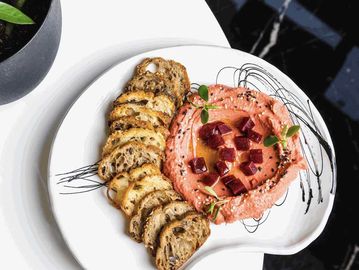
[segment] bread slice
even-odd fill
[[[173,116],[175,109],[175,104],[171,98],[167,94],[160,93],[156,95],[152,92],[141,90],[133,91],[123,93],[115,100],[114,105],[115,106],[128,103],[138,104],[150,109],[168,114],[169,116]]]
[[[120,146],[115,148],[110,154],[106,156],[100,161],[98,169],[98,173],[99,177],[105,181],[109,181],[117,174],[122,172],[126,172],[132,169],[140,166],[146,163],[151,163],[155,165],[160,168],[164,159],[164,155],[162,151],[156,147],[151,145],[146,145],[139,142],[132,141]]]
[[[161,173],[160,169],[155,165],[151,163],[147,163],[149,164],[144,164],[140,167],[135,168],[130,171],[129,174],[130,178],[134,181],[137,181],[148,175],[152,175],[159,174]]]
[[[186,202],[182,201],[175,201],[169,203],[165,205],[160,205],[155,208],[148,217],[146,221],[144,226],[142,239],[145,245],[150,251],[154,256],[156,249],[157,245],[156,241],[161,230],[165,224],[176,219],[180,219],[187,213],[195,209]]]
[[[129,225],[129,233],[132,239],[138,242],[142,241],[143,226],[149,214],[151,213],[152,209],[160,205],[168,203],[172,201],[181,200],[181,196],[173,190],[160,190],[152,192],[147,195],[139,202],[134,211],[134,213],[130,220]]]
[[[130,104],[122,104],[118,106],[115,107],[110,113],[109,118],[109,122],[110,124],[114,121],[122,117],[127,116],[133,116],[138,120],[149,122],[154,126],[165,126],[167,129],[171,121],[171,119],[167,114],[149,109],[140,105],[136,104],[132,104],[128,103]]]
[[[181,267],[207,239],[210,234],[209,220],[198,213],[189,213],[181,220],[175,220],[166,225],[162,230],[159,237],[159,245],[156,252],[156,265],[159,270],[175,270]]]
[[[176,102],[176,97],[175,93],[179,90],[173,89],[178,86],[164,76],[157,73],[153,73],[149,71],[146,71],[140,74],[136,73],[134,77],[128,82],[125,88],[125,92],[143,90],[141,91],[151,92],[156,95],[161,94],[165,94],[169,96],[173,102]]]
[[[157,175],[152,175],[146,176],[140,180],[132,183],[129,186],[125,191],[121,205],[121,208],[125,213],[128,217],[131,217],[135,208],[142,198],[148,194],[153,191],[160,190],[172,190],[172,185],[169,180],[161,174]]]
[[[130,141],[137,141],[142,143],[146,145],[152,145],[158,147],[163,152],[166,146],[166,141],[162,134],[157,133],[153,130],[146,129],[140,128],[132,128],[125,131],[117,131],[111,134],[108,138],[102,151],[102,155],[103,157],[109,154],[117,147],[121,146],[126,143]]]
[[[141,63],[137,66],[136,71],[137,75],[148,73],[148,66],[153,63],[157,69],[155,73],[165,77],[169,81],[173,84],[174,94],[178,100],[177,105],[181,107],[183,98],[190,90],[190,81],[185,67],[181,64],[172,60],[166,60],[160,57],[154,58],[147,58]]]
[[[121,131],[127,130],[133,128],[141,128],[153,130],[157,132],[158,133],[162,134],[163,137],[166,138],[168,137],[169,133],[168,129],[167,129],[160,125],[161,126],[155,126],[150,122],[143,121],[139,120],[134,116],[124,116],[126,117],[121,117],[113,122],[110,126],[110,134],[118,130],[123,130]]]
[[[133,169],[129,172],[122,172],[118,174],[108,183],[107,190],[107,197],[112,204],[117,208],[119,208],[122,201],[123,195],[125,191],[128,187],[130,182],[134,182],[139,180],[147,175],[157,174],[161,173],[158,167],[153,164],[149,163]]]

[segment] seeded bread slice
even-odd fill
[[[164,155],[162,151],[156,147],[151,145],[146,145],[142,143],[132,141],[134,142],[129,142],[121,146],[117,147],[108,155],[104,157],[99,164],[98,171],[99,177],[105,181],[109,181],[117,174],[122,172],[126,172],[132,169],[140,166],[146,163],[151,163],[155,165],[160,168],[164,159]]]
[[[138,104],[150,109],[168,114],[169,116],[173,116],[175,109],[175,105],[172,99],[166,94],[160,93],[156,95],[152,92],[140,90],[136,91],[132,91],[123,93],[115,100],[114,105],[115,106],[128,103]]]
[[[146,145],[152,145],[158,147],[162,152],[165,148],[166,144],[165,138],[159,133],[157,133],[153,130],[151,130],[140,128],[132,128],[125,131],[117,131],[111,134],[108,138],[104,147],[103,146],[102,155],[103,157],[111,153],[115,148],[120,146],[130,141],[137,141],[142,143]]]
[[[160,190],[172,190],[172,185],[169,180],[161,174],[158,175],[152,175],[146,176],[140,180],[132,183],[129,186],[125,191],[121,205],[121,208],[125,213],[128,217],[131,217],[135,208],[142,198],[143,198],[148,194],[153,191]]]
[[[207,239],[210,234],[209,220],[198,213],[189,213],[181,220],[175,220],[166,225],[162,230],[159,237],[159,245],[156,252],[156,265],[159,270],[175,270],[181,267]]]
[[[157,72],[153,73],[149,71],[146,71],[140,74],[136,74],[127,84],[125,88],[125,92],[134,91],[138,91],[140,90],[148,92],[152,92],[156,95],[161,94],[165,94],[169,96],[173,102],[176,102],[176,96],[175,94],[178,90],[174,88],[177,87],[172,81],[168,80],[165,76],[161,75]]]
[[[186,202],[182,201],[175,201],[169,203],[165,205],[160,205],[155,208],[148,217],[144,225],[143,234],[142,238],[145,245],[150,251],[154,256],[156,249],[157,245],[156,241],[161,230],[167,223],[176,219],[181,219],[187,213],[195,209]]]
[[[173,190],[160,190],[152,192],[147,195],[139,202],[134,211],[134,213],[130,220],[129,225],[129,233],[132,239],[138,242],[142,241],[143,226],[149,214],[151,213],[152,209],[160,205],[168,203],[172,201],[181,200],[181,196]]]
[[[167,129],[171,121],[171,119],[167,114],[149,109],[143,106],[136,104],[132,104],[128,103],[130,104],[122,104],[118,106],[117,106],[110,112],[109,119],[110,124],[114,121],[122,117],[127,116],[133,116],[138,120],[149,122],[153,125],[156,126],[165,126]]]
[[[127,130],[133,128],[141,128],[153,130],[157,132],[158,133],[162,134],[163,137],[166,138],[168,137],[169,133],[168,129],[167,129],[160,125],[161,126],[155,126],[150,122],[143,121],[139,120],[134,116],[127,116],[125,117],[121,117],[112,123],[110,127],[110,134],[116,131],[117,130],[123,130],[121,131]]]
[[[143,62],[138,65],[135,72],[139,75],[149,72],[147,67],[151,64],[155,64],[157,69],[155,74],[159,74],[165,77],[169,81],[173,84],[174,95],[176,96],[177,100],[177,104],[178,106],[182,105],[182,101],[184,96],[190,91],[190,81],[185,67],[181,64],[172,60],[166,60],[160,57],[154,58],[146,58]]]
[[[148,164],[144,164],[140,167],[135,168],[128,172],[122,172],[116,175],[109,183],[107,187],[107,196],[109,200],[116,208],[120,208],[120,205],[122,201],[123,195],[125,191],[128,187],[130,182],[134,182],[139,180],[146,176],[146,175],[159,174],[161,173],[159,169],[156,165],[150,163]]]

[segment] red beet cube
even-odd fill
[[[190,165],[193,172],[193,173],[198,174],[199,174],[203,173],[207,171],[207,167],[205,161],[203,157],[198,157],[200,158],[195,158],[190,161],[189,164]]]
[[[220,159],[225,161],[234,162],[236,157],[236,153],[234,148],[228,148],[224,147],[219,150],[219,157]]]
[[[222,176],[226,175],[229,171],[229,169],[227,165],[224,161],[219,161],[215,163],[215,167],[220,176]]]
[[[239,123],[238,125],[238,129],[243,133],[245,133],[252,129],[255,125],[253,121],[249,118],[251,117],[243,117]]]
[[[213,149],[217,149],[220,146],[225,144],[224,140],[221,135],[217,134],[212,134],[214,135],[209,136],[207,140],[207,142],[206,140],[208,146]]]
[[[226,177],[221,178],[221,180],[225,186],[228,186],[229,183],[237,179],[236,178],[234,175],[227,175],[229,176],[224,176]]]
[[[263,156],[262,149],[251,149],[249,152],[249,160],[255,163],[263,163]]]
[[[201,181],[202,181],[203,184],[207,186],[214,186],[217,182],[219,179],[219,175],[217,173],[213,172],[212,172],[210,173],[209,173],[203,177]]]
[[[237,136],[234,138],[234,142],[237,150],[241,150],[244,151],[249,150],[250,146],[250,141],[247,137],[241,136]]]
[[[231,190],[234,195],[238,195],[247,191],[246,187],[243,184],[239,179],[235,179],[237,180],[234,180],[230,182],[229,182],[228,186]]]
[[[262,135],[252,130],[248,130],[247,135],[248,138],[253,141],[257,143],[259,143],[261,141],[262,137]]]
[[[244,162],[240,164],[240,168],[243,173],[248,176],[253,175],[257,172],[257,168],[253,162],[251,161],[247,162]]]
[[[223,123],[221,123],[217,125],[217,128],[220,134],[223,135],[228,134],[232,132],[232,129],[230,127]]]
[[[218,124],[219,125],[224,123],[222,122],[217,121],[215,122],[208,123],[202,126],[199,130],[199,137],[204,140],[206,141],[210,136],[215,134],[219,134],[219,132],[217,128]]]

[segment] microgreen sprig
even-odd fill
[[[298,125],[294,125],[289,128],[287,127],[289,126],[285,125],[282,130],[281,133],[281,139],[279,138],[275,135],[271,135],[265,138],[264,141],[264,145],[265,147],[269,147],[274,145],[278,143],[281,143],[283,147],[283,149],[286,149],[287,147],[287,139],[299,132],[300,128],[300,126]]]
[[[202,124],[206,124],[208,122],[209,118],[209,110],[212,109],[217,109],[218,107],[218,106],[208,103],[209,97],[208,91],[208,87],[205,85],[201,85],[198,90],[198,93],[202,100],[203,99],[205,102],[205,104],[201,106],[199,105],[197,105],[191,102],[191,105],[198,109],[202,109],[201,114],[201,120]]]
[[[217,200],[212,202],[208,205],[208,207],[206,211],[206,213],[211,215],[212,216],[212,220],[214,221],[216,220],[221,209],[223,205],[229,201],[230,200],[225,200],[220,198],[213,189],[213,188],[209,186],[205,186],[204,189],[205,193],[206,193],[212,196]]]

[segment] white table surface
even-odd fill
[[[63,116],[79,94],[96,78],[111,66],[133,55],[152,49],[184,44],[210,44],[229,47],[229,43],[216,20],[204,0],[133,0],[129,1],[119,0],[62,0],[63,26],[60,47],[52,68],[43,82],[27,96],[15,102],[0,107],[0,251],[0,269],[81,269],[80,265],[75,261],[63,240],[51,212],[48,199],[46,179],[49,149],[57,128]],[[213,254],[198,264],[198,269],[212,269],[218,266],[222,267],[238,265],[237,269],[254,270],[262,270],[263,254],[241,253],[231,250]]]

